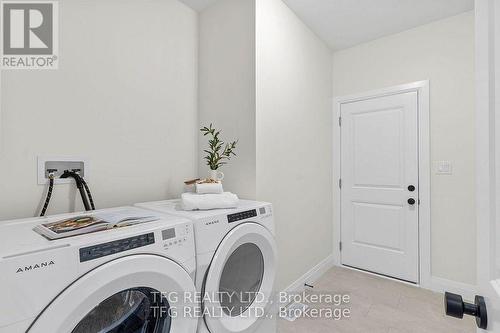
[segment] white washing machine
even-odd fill
[[[116,333],[120,332],[195,333],[197,329],[197,320],[184,316],[175,316],[175,312],[194,305],[185,303],[187,298],[182,295],[195,293],[194,274],[196,268],[192,222],[187,219],[159,214],[160,220],[147,223],[51,241],[32,230],[36,225],[81,215],[83,213],[59,215],[52,217],[0,222],[0,294],[2,298],[0,305],[0,332],[61,333]],[[109,213],[123,208],[104,210]]]
[[[202,317],[198,326],[198,333],[232,333],[275,332],[275,319],[271,318],[272,296],[276,273],[277,254],[275,236],[275,230],[272,207],[269,203],[241,200],[237,209],[219,209],[204,211],[182,211],[179,200],[163,201],[137,204],[136,206],[178,216],[186,217],[194,221],[197,265],[196,280],[196,287],[202,294],[201,305]]]

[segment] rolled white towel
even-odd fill
[[[219,194],[223,193],[223,188],[221,183],[204,183],[198,184],[198,183],[195,185],[196,189],[196,193],[201,194]]]
[[[181,196],[182,208],[187,211],[198,210],[223,209],[226,208],[236,208],[239,201],[239,198],[234,194],[230,192],[226,192],[219,194],[206,194],[184,193]]]

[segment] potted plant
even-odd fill
[[[220,181],[224,178],[224,174],[218,170],[219,168],[226,164],[230,160],[232,156],[236,156],[234,151],[236,147],[238,141],[233,141],[229,143],[223,142],[220,138],[221,131],[214,128],[212,124],[210,124],[209,127],[204,127],[200,129],[204,136],[209,136],[208,148],[203,151],[208,154],[204,158],[206,162],[210,169],[208,177],[216,181]]]

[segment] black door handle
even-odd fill
[[[415,187],[414,185],[409,185],[408,187],[408,191],[413,192],[414,192],[416,188]]]
[[[414,198],[410,198],[407,200],[408,204],[413,205],[417,202],[416,201]]]
[[[452,293],[446,292],[444,298],[446,315],[449,316],[461,319],[463,318],[464,314],[476,317],[476,323],[479,328],[483,329],[487,329],[488,320],[487,319],[487,311],[485,302],[484,297],[475,295],[475,304],[463,302],[462,296]]]

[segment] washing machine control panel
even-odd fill
[[[145,246],[150,245],[155,243],[155,237],[153,232],[145,234],[104,243],[82,248],[79,250],[80,256],[80,262],[84,262],[96,259],[110,255]]]
[[[229,223],[233,223],[242,220],[255,217],[257,216],[257,210],[255,209],[247,211],[245,211],[232,214],[231,214],[227,216],[228,220]]]
[[[181,246],[187,242],[191,239],[192,229],[192,225],[188,224],[184,224],[186,225],[181,225],[174,227],[162,230],[161,233],[164,244],[164,248],[168,250],[169,249],[175,246]]]

